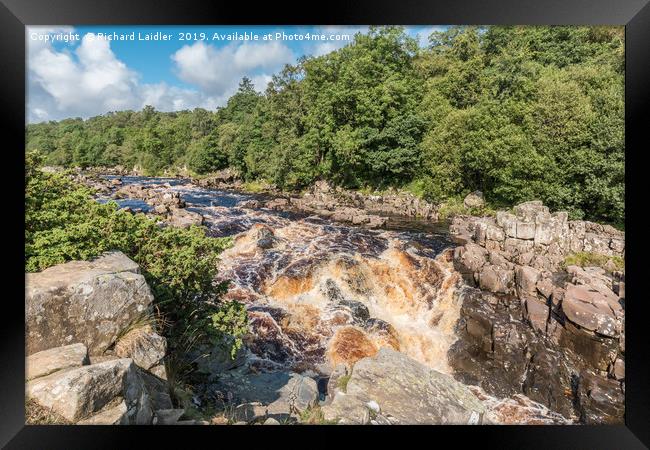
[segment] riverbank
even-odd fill
[[[212,380],[197,387],[195,394],[203,406],[219,404],[226,415],[237,409],[246,422],[256,423],[267,419],[332,421],[339,423],[426,423],[426,410],[400,411],[400,404],[413,404],[403,393],[415,387],[414,381],[430,370],[450,377],[482,405],[458,416],[463,423],[472,422],[474,410],[482,423],[620,423],[623,416],[624,378],[624,268],[617,266],[624,257],[624,234],[608,227],[581,221],[569,221],[564,213],[551,214],[543,205],[534,202],[517,206],[512,213],[500,212],[494,217],[456,216],[448,231],[439,227],[392,228],[389,220],[380,228],[350,220],[339,220],[340,197],[329,187],[321,185],[298,202],[277,197],[206,188],[181,179],[90,178],[83,180],[103,192],[99,199],[113,198],[133,212],[141,211],[157,218],[162,226],[205,225],[209,235],[233,237],[233,246],[221,255],[218,279],[232,282],[226,298],[244,303],[251,326],[243,350],[232,360],[214,348],[197,368]],[[306,398],[297,414],[270,392],[286,384],[286,391]],[[369,388],[381,376],[409,369],[396,385],[383,386],[384,395]],[[566,262],[597,260],[575,258],[576,253],[600,255],[601,268],[572,266]],[[414,362],[404,361],[387,350],[397,351]]]
[[[513,213],[500,211],[495,217],[456,216],[452,222],[446,246],[453,247],[452,240],[462,244],[454,252],[454,268],[465,280],[452,296],[460,299],[456,342],[443,348],[442,353],[448,352],[454,375],[469,385],[478,384],[488,394],[503,398],[524,393],[576,422],[598,423],[603,422],[618,423],[622,418],[622,400],[624,392],[624,349],[613,351],[624,338],[623,316],[624,306],[624,233],[613,228],[586,221],[569,221],[565,213],[552,213],[537,201],[516,206]],[[314,214],[324,219],[374,229],[372,222],[346,217],[348,205],[364,205],[364,199],[332,188],[325,183],[319,183],[301,197],[252,199],[241,201],[239,207],[254,210],[295,211]],[[311,290],[313,273],[299,262],[300,271],[279,282],[271,294],[292,297]],[[511,341],[505,340],[501,348],[497,337],[492,337],[507,317],[509,322],[515,318],[520,342],[533,353],[522,359]],[[229,261],[230,276],[238,278],[259,277],[265,272],[264,263],[252,260],[248,254],[241,269],[230,270],[236,263]],[[568,368],[553,387],[544,381],[541,388],[535,384],[540,378],[554,380],[550,372],[543,375],[541,360],[553,367],[558,364]],[[257,240],[275,242],[278,223],[256,230],[243,241]],[[602,399],[590,396],[589,383],[595,384],[611,403],[605,413]],[[512,373],[501,373],[497,368],[489,369],[494,361],[512,364]],[[581,254],[587,262],[585,269],[572,264]],[[600,256],[600,267],[589,266],[590,257]],[[289,242],[300,238],[295,233],[281,234]],[[269,294],[254,288],[253,300]],[[231,180],[224,180],[215,185],[222,189],[230,186]],[[392,284],[395,280],[375,280],[376,285]],[[482,333],[472,323],[489,324]],[[606,301],[615,302],[613,313],[605,307]],[[587,298],[581,298],[582,292],[577,286],[586,286]],[[609,331],[590,325],[603,322]],[[237,290],[237,299],[247,295],[245,290]],[[440,336],[434,339],[434,348],[444,340]],[[438,286],[432,289],[436,296],[442,295]],[[422,335],[427,326],[411,335]],[[368,211],[360,210],[355,214],[362,217]],[[390,294],[383,303],[395,301]],[[354,253],[360,249],[350,246],[348,251]],[[399,342],[407,340],[401,330]],[[596,287],[602,298],[592,293]],[[582,309],[583,301],[592,306]],[[494,347],[490,353],[481,350]],[[301,260],[292,252],[292,259]],[[567,291],[570,297],[563,303]],[[454,335],[453,330],[442,335]],[[429,364],[438,357],[427,360]]]
[[[339,222],[349,223],[370,228],[395,228],[413,225],[405,222],[418,221],[423,224],[446,222],[448,218],[444,210],[447,205],[434,205],[408,192],[391,189],[381,193],[365,193],[330,185],[325,181],[319,181],[303,192],[293,193],[280,191],[272,186],[258,183],[243,183],[235,172],[227,169],[206,177],[196,178],[179,174],[161,178],[169,181],[174,180],[178,183],[187,183],[197,187],[231,192],[244,195],[252,195],[252,199],[241,206],[256,209],[263,208],[281,211],[288,211],[300,214],[314,215]],[[101,193],[108,194],[111,188],[119,185],[121,177],[126,177],[131,179],[141,177],[137,172],[116,168],[109,170],[94,168],[83,174],[78,171],[77,180],[90,185]],[[477,212],[483,209],[484,201],[474,193],[469,196],[471,202],[459,207],[455,205],[455,212]],[[122,192],[126,196],[143,199],[148,196],[142,192]],[[101,173],[107,176],[113,184],[108,184],[97,175]]]

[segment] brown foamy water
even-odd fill
[[[228,295],[249,305],[252,330],[248,345],[257,358],[281,366],[307,368],[326,373],[338,363],[353,364],[357,359],[373,355],[382,346],[390,346],[440,371],[449,372],[446,355],[454,339],[453,327],[458,319],[460,307],[453,294],[459,276],[452,269],[448,250],[435,257],[424,254],[404,240],[400,233],[389,231],[378,232],[351,228],[308,219],[290,221],[278,218],[272,225],[256,224],[248,231],[237,236],[233,247],[223,252],[220,267],[220,278],[233,280],[234,287]],[[257,242],[269,236],[268,248],[261,248]]]
[[[233,236],[234,245],[221,254],[218,280],[229,280],[231,284],[225,298],[238,300],[247,306],[250,330],[245,339],[249,365],[260,370],[308,371],[327,376],[337,364],[352,365],[361,358],[374,355],[381,347],[391,347],[440,372],[451,374],[446,354],[456,339],[454,328],[460,316],[460,301],[454,292],[462,280],[452,266],[452,240],[429,224],[398,222],[391,230],[372,230],[336,223],[325,219],[258,209],[240,208],[238,204],[253,197],[245,194],[204,189],[179,182],[159,188],[179,191],[190,210],[202,214],[210,236]],[[488,407],[488,421],[495,423],[571,423],[562,417],[522,395],[507,400],[490,397],[477,387],[472,387],[473,392]],[[125,183],[163,184],[155,179],[123,177]],[[126,198],[123,206],[145,206]]]

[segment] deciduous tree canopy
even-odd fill
[[[352,44],[320,57],[304,57],[275,75],[264,93],[258,93],[246,77],[224,107],[213,112],[202,109],[165,113],[147,107],[140,111],[114,112],[85,120],[75,119],[27,125],[28,150],[37,149],[46,155],[46,164],[69,166],[138,166],[153,175],[167,168],[186,167],[199,175],[230,166],[238,169],[247,180],[264,179],[286,189],[300,189],[322,178],[350,188],[415,187],[431,201],[442,201],[479,189],[494,206],[508,206],[520,201],[540,199],[554,208],[568,210],[573,217],[594,219],[621,225],[624,219],[624,43],[622,27],[524,27],[455,27],[430,35],[428,47],[423,49],[399,27],[374,27],[366,34],[357,34]]]

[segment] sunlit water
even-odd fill
[[[119,177],[124,184],[136,183],[179,192],[189,210],[202,214],[210,237],[233,237],[233,246],[221,253],[218,280],[229,280],[231,285],[225,297],[245,303],[249,314],[250,332],[246,339],[249,364],[259,370],[289,370],[325,376],[338,364],[353,365],[358,359],[373,355],[382,346],[392,347],[443,373],[452,373],[447,361],[448,350],[456,339],[454,328],[459,318],[460,302],[454,293],[461,280],[451,263],[453,242],[445,224],[391,216],[386,230],[372,230],[335,222],[315,216],[241,207],[242,202],[263,197],[244,193],[199,188],[182,179]],[[512,399],[496,399],[473,387],[490,411],[490,420],[497,423],[566,423],[565,419],[523,396]],[[147,212],[152,207],[139,199],[118,199],[119,206]]]
[[[247,342],[253,363],[265,368],[310,369],[319,373],[328,373],[337,363],[352,364],[361,357],[372,355],[383,346],[391,346],[436,369],[449,373],[446,354],[454,339],[453,327],[458,318],[459,306],[452,293],[459,278],[451,268],[448,253],[443,252],[452,245],[444,225],[392,217],[387,230],[371,230],[334,222],[314,216],[239,207],[242,202],[258,197],[248,194],[206,189],[187,184],[187,180],[134,177],[120,177],[124,184],[137,183],[180,192],[188,210],[201,213],[212,237],[234,236],[234,245],[222,254],[218,279],[231,281],[231,287],[226,297],[243,302],[248,307],[251,329]],[[120,206],[148,211],[151,207],[138,199],[119,199]]]

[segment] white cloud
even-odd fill
[[[150,84],[140,83],[139,75],[116,57],[110,47],[110,41],[96,38],[95,34],[89,33],[82,38],[80,45],[74,50],[68,47],[58,50],[48,41],[28,39],[28,84],[27,117],[28,122],[51,120],[57,120],[68,117],[88,117],[112,111],[128,109],[138,110],[149,104],[163,111],[190,109],[201,107],[213,109],[225,103],[227,97],[216,95],[207,95],[201,91],[171,86],[165,83]],[[71,32],[70,28],[63,29],[31,27],[28,33],[35,30],[41,33]]]
[[[257,90],[263,92],[273,73],[277,73],[285,64],[295,62],[298,54],[318,56],[331,52],[351,43],[356,32],[367,32],[368,26],[319,26],[301,31],[327,35],[349,35],[349,40],[302,41],[294,52],[283,41],[247,42],[233,42],[222,47],[217,47],[201,42],[182,47],[170,56],[173,69],[179,79],[193,87],[184,88],[164,83],[142,83],[140,75],[118,58],[111,48],[110,41],[99,39],[92,33],[85,34],[79,45],[53,45],[49,41],[28,39],[28,92],[27,121],[57,120],[68,117],[88,117],[112,111],[128,109],[138,110],[149,104],[162,111],[199,108],[214,109],[225,104],[230,96],[235,93],[242,77],[249,76]],[[28,34],[34,31],[41,33],[70,33],[76,31],[70,27],[47,28],[43,27],[28,27]],[[425,41],[430,32],[441,27],[422,28],[408,27],[409,34],[414,35],[418,30],[421,41]]]
[[[234,64],[236,68],[243,69],[263,68],[273,70],[285,64],[293,61],[295,57],[290,49],[280,41],[270,41],[267,43],[245,43],[237,47],[234,56]]]
[[[137,74],[116,58],[111,49],[108,41],[96,39],[94,34],[89,33],[84,36],[74,52],[67,48],[58,52],[50,42],[28,39],[28,120],[48,120],[73,116],[86,116],[112,110],[131,108],[138,104],[136,92],[138,87]],[[45,32],[57,32],[61,30],[45,30]]]
[[[171,56],[175,64],[178,77],[185,82],[199,86],[203,91],[212,96],[227,97],[235,92],[241,79],[246,75],[254,82],[256,89],[263,91],[271,77],[271,73],[278,72],[285,64],[295,62],[295,56],[289,48],[279,41],[271,41],[263,43],[240,43],[234,42],[223,47],[217,48],[200,41],[192,45],[184,46]],[[252,76],[253,71],[265,70]]]
[[[272,75],[266,74],[262,74],[251,77],[251,80],[256,90],[260,92],[264,92],[265,91],[268,84],[272,79]]]

